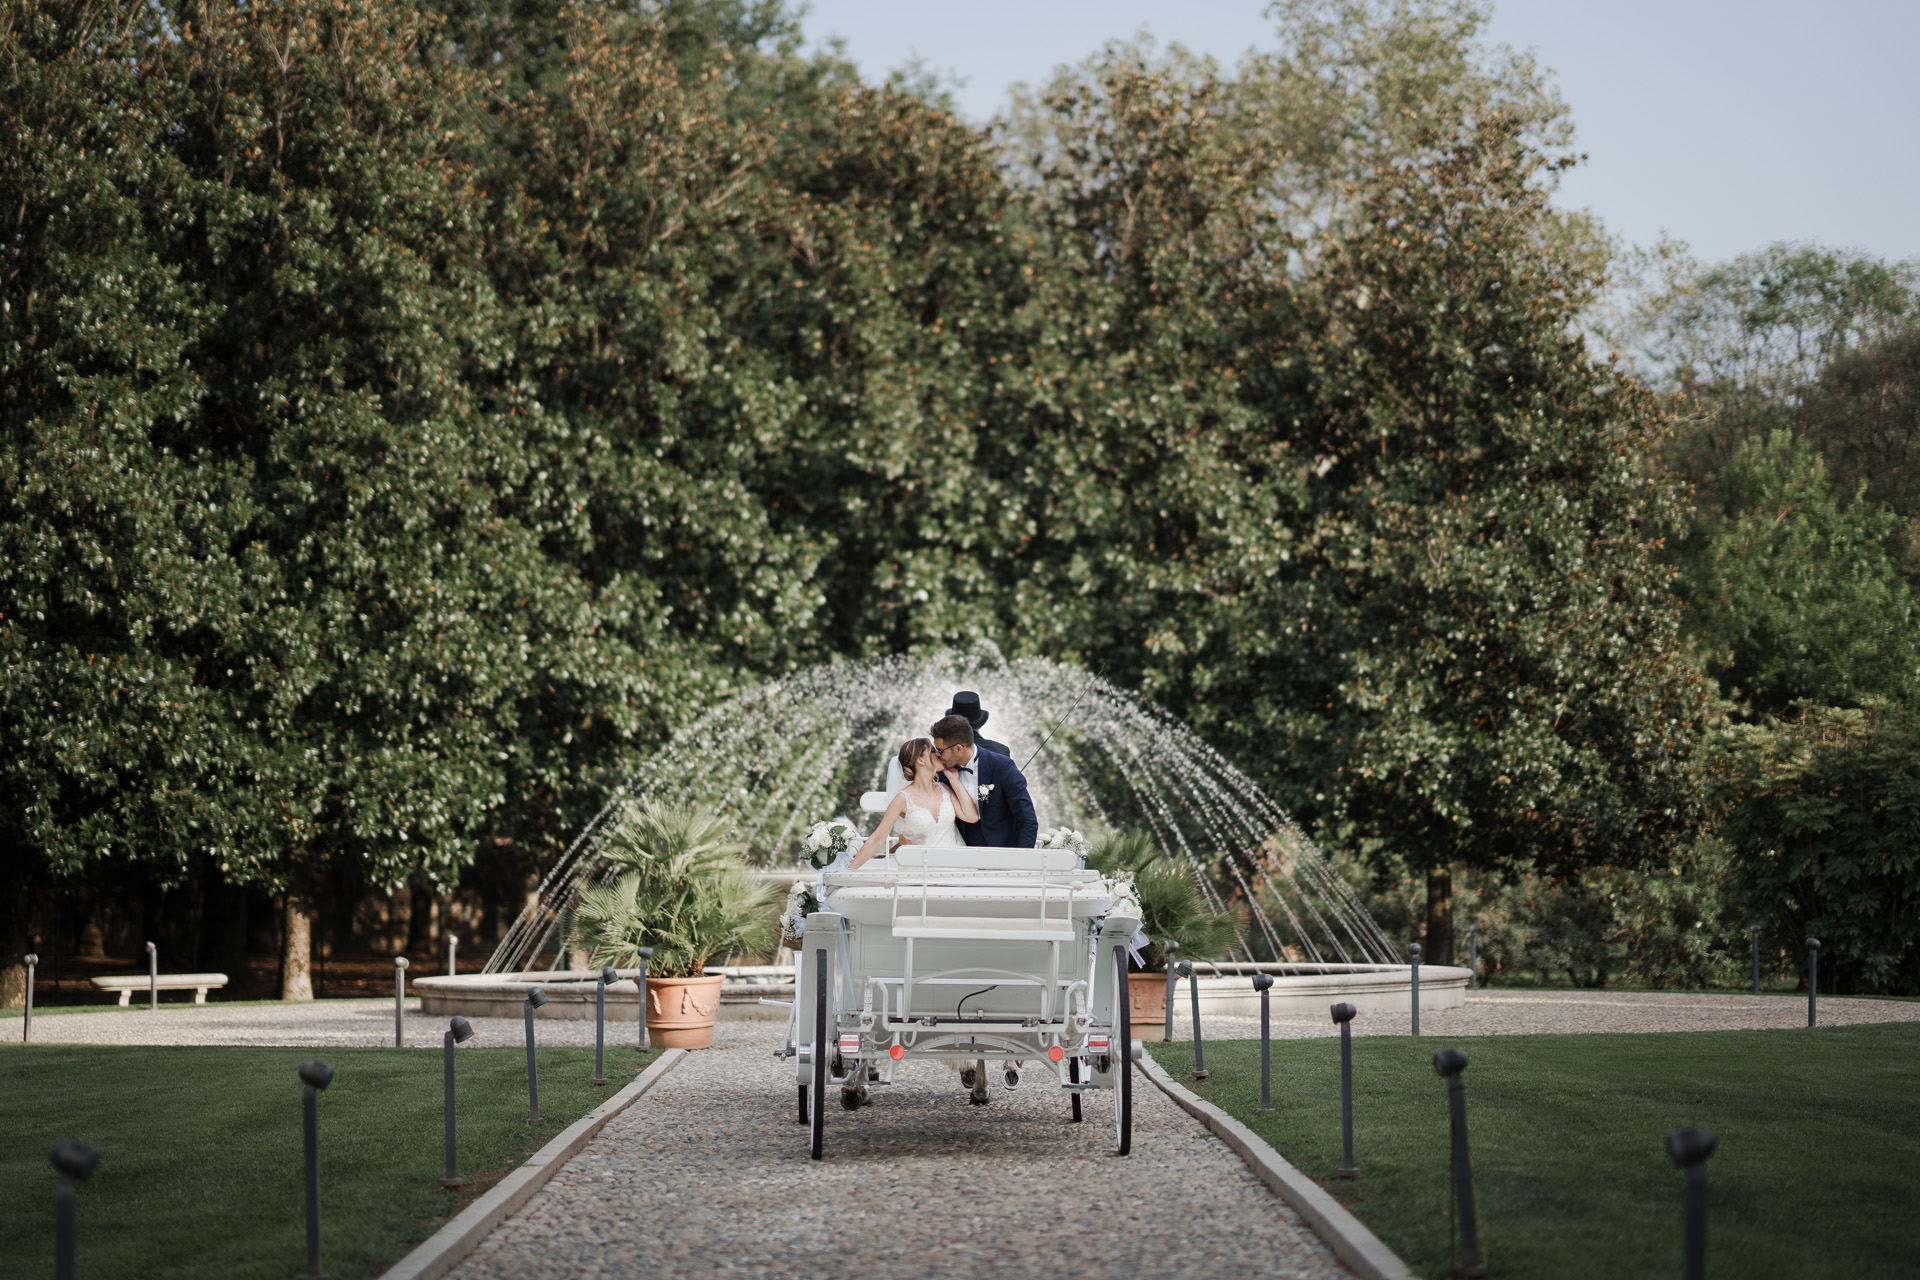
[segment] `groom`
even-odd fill
[[[976,750],[972,723],[965,716],[949,714],[936,721],[930,729],[937,764],[974,798],[981,814],[978,823],[957,822],[963,840],[970,846],[1034,848],[1037,836],[1037,818],[1024,776],[1009,756]]]

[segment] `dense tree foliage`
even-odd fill
[[[1677,555],[1689,512],[1656,453],[1666,407],[1575,335],[1601,281],[1602,238],[1549,201],[1571,124],[1530,62],[1477,44],[1483,10],[1438,0],[1297,0],[1276,6],[1277,46],[1228,71],[1179,51],[1114,45],[1028,94],[992,129],[972,128],[911,74],[874,86],[833,54],[803,55],[793,13],[776,0],[465,0],[451,7],[327,0],[223,8],[192,0],[0,0],[0,195],[12,223],[0,262],[0,694],[7,947],[34,886],[139,861],[159,881],[257,885],[285,902],[287,992],[297,995],[309,902],[362,887],[516,878],[549,858],[647,747],[741,685],[809,663],[973,640],[1083,661],[1173,707],[1351,860],[1426,874],[1429,955],[1447,956],[1450,871],[1625,874],[1696,846],[1695,748],[1711,688],[1683,636],[1674,564],[1714,563],[1717,636],[1763,634],[1753,670],[1793,663],[1770,637],[1840,619],[1844,605],[1786,591],[1761,555],[1792,556],[1813,579],[1844,554],[1896,604],[1880,491],[1826,498],[1818,465],[1768,434],[1784,426],[1860,475],[1914,447],[1880,407],[1912,404],[1902,278],[1839,259],[1831,355],[1756,393],[1689,373],[1693,402],[1764,407],[1711,461],[1716,521]],[[1825,635],[1767,687],[1766,708],[1818,694],[1798,672],[1838,668]],[[1792,485],[1811,503],[1786,533],[1759,535],[1756,514]],[[1741,320],[1741,341],[1803,322],[1786,304]],[[1672,333],[1720,333],[1672,298]]]

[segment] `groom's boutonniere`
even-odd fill
[[[978,789],[978,799],[980,804],[984,806],[994,789],[996,784],[981,784]]]

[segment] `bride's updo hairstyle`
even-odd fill
[[[898,760],[904,776],[909,783],[916,779],[918,763],[932,747],[931,741],[923,736],[906,740],[899,749]]]

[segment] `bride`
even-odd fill
[[[855,870],[886,847],[887,836],[898,827],[902,844],[941,847],[960,846],[964,843],[955,820],[978,822],[979,813],[977,805],[964,789],[956,789],[935,767],[930,738],[912,738],[904,742],[897,757],[907,785],[891,799],[875,832],[865,841],[850,864]]]

